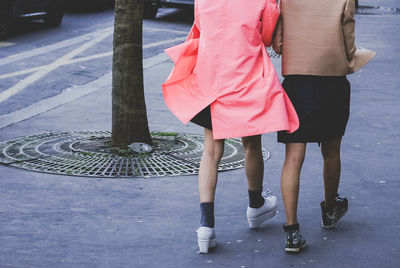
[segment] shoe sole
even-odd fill
[[[330,229],[334,227],[335,227],[335,226],[340,219],[345,215],[347,214],[348,208],[341,217],[334,223],[330,225],[324,225],[323,221],[321,218],[321,223],[322,227],[326,229]]]
[[[276,214],[277,205],[276,205],[273,211],[271,211],[267,213],[263,214],[258,217],[254,219],[248,219],[249,228],[254,229],[254,228],[258,228],[262,223],[268,219],[269,219],[275,216]]]
[[[285,248],[285,251],[289,253],[296,253],[303,249],[307,247],[307,243],[304,244],[304,245],[298,248]]]
[[[208,254],[210,248],[215,248],[216,246],[216,239],[212,239],[208,240],[198,239],[198,245],[199,249],[198,253],[203,254]]]

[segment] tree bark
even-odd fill
[[[152,144],[151,137],[149,131],[144,93],[143,73],[142,36],[143,12],[143,0],[115,0],[115,7],[114,38],[112,80],[112,145],[118,147],[124,147],[134,142],[143,142],[148,144]]]

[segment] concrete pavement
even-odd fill
[[[197,248],[195,230],[198,226],[199,214],[196,176],[170,177],[151,179],[105,179],[70,177],[30,172],[0,165],[0,267],[398,267],[400,260],[400,205],[398,198],[400,187],[399,152],[400,148],[399,117],[400,97],[398,72],[400,68],[398,46],[399,42],[400,15],[378,16],[357,16],[357,45],[377,50],[378,56],[360,72],[348,77],[352,85],[351,116],[342,147],[342,179],[340,191],[349,198],[350,211],[333,230],[321,229],[319,203],[322,198],[322,162],[318,146],[310,143],[302,176],[299,209],[299,219],[302,231],[310,246],[299,255],[287,255],[283,249],[283,204],[279,201],[280,213],[257,230],[249,230],[246,222],[247,190],[244,169],[220,173],[216,197],[216,216],[217,248],[212,254],[200,255],[196,253]],[[48,111],[1,129],[0,141],[51,131],[111,130],[111,95],[110,80],[93,92]],[[150,67],[145,72],[146,96],[150,129],[156,131],[202,133],[202,129],[194,125],[184,126],[170,113],[164,104],[160,87],[173,65],[169,60]],[[271,152],[271,157],[265,164],[265,186],[280,198],[280,174],[284,153],[283,145],[277,144],[275,133],[263,135],[263,143]],[[275,67],[280,68],[278,60],[274,59]]]

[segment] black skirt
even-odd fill
[[[209,105],[201,111],[194,117],[191,120],[191,122],[208,129],[212,130],[211,115],[210,109],[210,105]]]
[[[322,142],[344,135],[349,116],[350,100],[350,84],[345,76],[320,76],[298,75],[290,75],[285,77],[282,85],[295,108],[299,118],[300,125],[298,130],[290,134],[285,131],[278,131],[278,142],[289,143]]]

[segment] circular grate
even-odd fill
[[[103,131],[88,131],[83,132],[61,133],[53,132],[25,137],[0,143],[0,163],[5,165],[33,171],[64,175],[99,177],[142,177],[147,178],[154,177],[198,174],[199,164],[203,148],[203,135],[153,132],[152,137],[154,143],[152,153],[136,153],[127,149],[110,148],[111,140],[111,133]],[[225,151],[219,167],[219,171],[235,169],[244,167],[244,152],[240,139],[227,139],[225,143]],[[263,154],[264,160],[268,159],[270,155],[269,151],[263,147]]]

